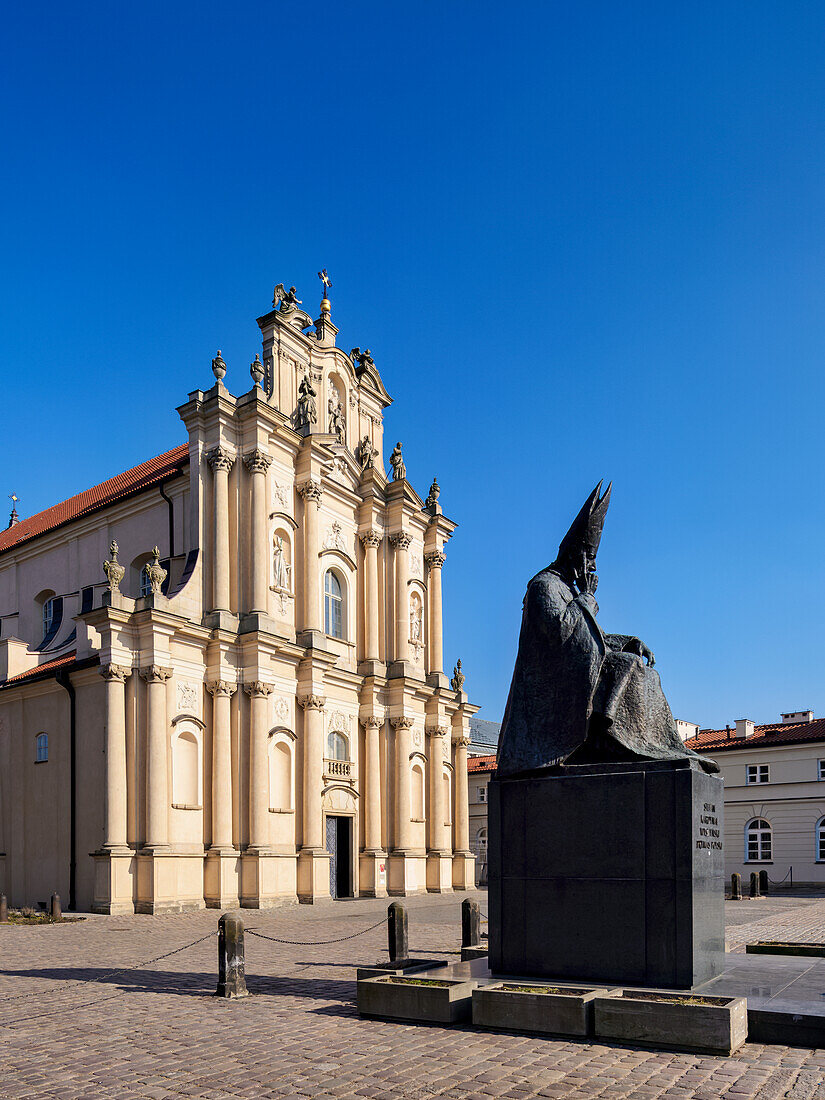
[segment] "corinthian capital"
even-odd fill
[[[219,470],[228,472],[234,463],[235,459],[234,455],[221,445],[218,445],[207,453],[206,457],[209,464],[213,471]]]
[[[453,743],[457,746],[464,748],[467,748],[471,742],[470,736],[464,733],[462,733],[457,736],[453,737]]]
[[[399,532],[390,536],[391,543],[396,550],[407,550],[411,544],[412,539],[410,535],[404,532]]]
[[[237,684],[228,681],[220,680],[207,682],[206,686],[208,691],[215,697],[220,696],[231,697],[237,689]]]
[[[251,473],[263,473],[265,474],[272,461],[272,457],[259,448],[255,449],[247,453],[243,458],[244,463]]]
[[[172,669],[167,667],[156,665],[152,665],[139,669],[139,676],[148,683],[162,683],[170,679],[173,673]]]
[[[297,486],[297,490],[307,504],[313,500],[320,509],[321,495],[321,486],[315,481],[309,480]]]
[[[377,716],[368,716],[362,720],[365,727],[368,728],[380,728],[384,723],[384,719]]]
[[[311,694],[298,697],[298,701],[302,708],[306,710],[316,709],[320,711],[324,709],[326,701],[324,697],[318,695]]]
[[[425,733],[428,738],[440,738],[445,736],[447,732],[447,727],[440,725],[427,725],[425,728]]]
[[[435,551],[425,554],[425,560],[431,569],[441,569],[446,561],[445,555],[440,551]]]
[[[396,729],[411,729],[414,723],[413,718],[405,716],[390,717],[391,725]]]
[[[274,689],[272,684],[261,681],[252,681],[243,684],[243,690],[251,697],[268,697]]]
[[[371,529],[359,535],[361,541],[365,548],[377,548],[381,545],[382,537],[378,531]]]
[[[103,678],[108,681],[117,681],[124,682],[127,677],[131,675],[132,669],[127,667],[114,664],[100,666],[100,673]]]

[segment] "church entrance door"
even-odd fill
[[[351,852],[352,834],[352,818],[347,816],[326,815],[326,849],[330,856],[330,894],[332,898],[353,897]]]

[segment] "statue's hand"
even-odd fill
[[[586,572],[584,576],[579,578],[578,582],[579,588],[582,594],[595,595],[598,585],[598,575],[594,572]]]

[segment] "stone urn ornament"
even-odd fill
[[[216,380],[221,381],[225,376],[227,368],[225,361],[223,360],[221,350],[218,349],[216,357],[212,359],[212,369]]]
[[[256,385],[260,386],[264,377],[264,367],[257,353],[256,353],[254,361],[250,364],[250,373]]]
[[[105,560],[103,564],[103,570],[108,582],[108,585],[111,592],[119,592],[119,586],[125,574],[125,567],[118,560],[119,547],[117,541],[112,540],[110,547],[111,560]]]
[[[158,595],[162,594],[162,587],[168,573],[159,563],[159,550],[157,546],[152,549],[153,560],[145,566],[146,575],[150,583],[152,595]]]

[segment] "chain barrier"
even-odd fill
[[[782,880],[776,881],[772,879],[768,875],[768,880],[771,884],[776,886],[781,885],[786,881],[787,881],[792,872],[792,866],[786,874]]]
[[[258,938],[285,945],[296,946],[313,946],[328,945],[343,942],[365,934],[382,926],[386,926],[387,918],[383,917],[379,922],[367,928],[351,934],[333,939],[317,941],[293,941],[264,934],[252,928],[245,928],[244,932]]]
[[[217,935],[217,931],[213,931],[188,944],[139,963],[113,968],[94,978],[82,979],[74,979],[55,992],[59,994],[72,991],[77,987],[100,983],[115,974],[133,971],[171,957],[207,940]],[[0,1003],[28,998],[39,994],[31,992],[20,994],[14,994],[0,997]],[[51,1015],[51,1013],[46,1013],[42,1015]]]

